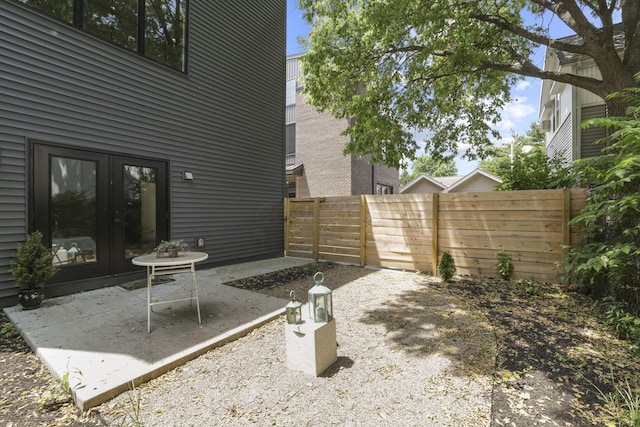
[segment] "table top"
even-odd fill
[[[190,264],[192,264],[208,259],[208,254],[203,252],[180,252],[177,257],[158,257],[155,253],[139,256],[132,259],[132,264],[140,266],[172,266]]]

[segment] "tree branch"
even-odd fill
[[[572,44],[556,40],[544,35],[530,31],[518,25],[512,23],[500,16],[494,15],[472,14],[471,17],[480,21],[492,24],[504,30],[508,31],[540,45],[547,46],[563,51],[585,55],[589,55],[589,49],[583,44]]]

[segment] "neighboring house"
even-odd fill
[[[605,129],[597,127],[591,127],[587,129],[581,129],[580,124],[586,119],[591,118],[606,117],[607,113],[604,100],[591,92],[570,85],[549,80],[542,81],[539,109],[539,123],[542,131],[546,133],[546,150],[549,157],[558,155],[565,159],[567,163],[578,159],[600,155],[602,146],[593,143],[606,136]],[[544,70],[565,73],[571,73],[586,77],[601,78],[599,70],[592,58],[582,55],[569,53],[553,49],[548,47],[545,54]],[[614,41],[621,51],[624,45],[622,27],[618,26],[614,29],[615,33]],[[575,35],[559,39],[566,43],[577,43],[582,39]]]
[[[205,0],[180,0],[112,2],[3,0],[0,4],[0,195],[2,202],[0,228],[0,305],[15,304],[17,289],[9,272],[10,261],[28,231],[41,230],[61,269],[46,291],[48,297],[116,283],[135,270],[130,258],[151,251],[161,239],[181,239],[209,254],[209,266],[283,255],[284,138],[285,2],[280,0],[213,2]]]
[[[299,80],[300,74],[299,55],[287,56],[286,79],[286,160],[287,192],[289,197],[309,197],[342,196],[369,194],[386,194],[397,193],[399,188],[399,170],[370,164],[366,157],[361,159],[358,155],[342,153],[349,137],[340,134],[349,126],[348,120],[338,120],[328,113],[317,111],[304,101],[303,88]]]
[[[423,174],[418,177],[400,189],[400,194],[444,193],[483,192],[494,191],[496,186],[502,183],[502,180],[498,177],[480,169],[476,169],[464,176],[432,177]]]

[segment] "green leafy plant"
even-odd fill
[[[18,244],[17,252],[13,261],[12,259],[10,272],[15,279],[17,285],[24,290],[33,290],[44,287],[45,283],[55,275],[58,269],[53,263],[53,252],[42,243],[43,236],[38,230],[28,236],[25,244]]]
[[[153,250],[158,254],[161,255],[173,249],[176,249],[180,251],[187,251],[190,249],[189,245],[182,240],[171,240],[169,241],[161,240],[160,244]]]
[[[538,282],[533,279],[527,280],[519,280],[515,282],[516,286],[524,291],[528,294],[534,296],[539,295],[541,291]]]
[[[497,255],[498,262],[497,265],[498,271],[500,275],[503,279],[509,279],[513,271],[514,267],[511,258],[506,254],[504,250],[500,250]]]
[[[594,384],[591,383],[598,393],[600,398],[604,404],[604,408],[611,414],[615,424],[606,424],[612,425],[636,427],[640,427],[640,396],[637,389],[632,387],[627,377],[622,381],[617,381],[614,374],[612,366],[611,368],[611,377],[610,382],[612,387],[612,391],[606,392]]]
[[[0,329],[0,336],[1,336],[6,339],[12,339],[17,337],[18,333],[13,323],[9,322],[4,324],[3,324],[1,328]]]
[[[596,298],[611,296],[616,300],[626,302],[630,311],[636,315],[640,313],[640,195],[639,191],[640,185],[640,88],[634,87],[611,96],[621,98],[627,104],[626,117],[616,117],[586,120],[581,127],[597,126],[605,127],[610,135],[597,142],[603,146],[602,155],[576,161],[573,175],[577,185],[590,187],[586,205],[582,212],[569,223],[580,231],[582,239],[578,244],[569,247],[561,265],[565,270],[568,279],[577,284],[587,293]],[[635,77],[640,82],[640,73]]]
[[[640,340],[640,317],[636,317],[627,310],[627,303],[616,301],[613,297],[609,296],[602,299],[599,304],[599,308],[603,311],[604,315],[603,321],[613,332],[617,338],[625,340]]]
[[[452,279],[456,272],[455,262],[453,258],[448,251],[444,251],[442,255],[437,267],[437,275],[443,279],[444,281],[448,282]]]

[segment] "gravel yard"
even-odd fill
[[[408,426],[429,425],[488,425],[490,413],[491,376],[494,365],[495,340],[485,318],[469,310],[453,298],[428,290],[413,274],[390,271],[378,271],[349,267],[339,267],[325,271],[325,284],[333,288],[338,347],[338,361],[320,378],[287,369],[283,318],[270,323],[241,339],[209,353],[145,385],[136,392],[122,395],[105,406],[120,414],[133,411],[130,400],[140,398],[141,410],[137,417],[146,425],[303,425],[307,426],[388,424]],[[314,282],[309,278],[291,283],[286,289],[297,289],[296,295],[304,296]],[[277,293],[284,290],[272,289],[264,292]]]
[[[12,336],[3,316],[0,340],[0,359],[3,364],[0,409],[0,425],[85,426],[107,425],[158,426],[242,425],[369,426],[585,426],[626,425],[615,418],[615,408],[603,406],[596,387],[608,394],[613,380],[630,382],[632,388],[638,387],[640,368],[635,345],[615,339],[598,320],[598,315],[587,298],[556,285],[458,276],[449,284],[430,276],[387,270],[373,270],[350,266],[312,265],[302,268],[247,279],[228,284],[287,299],[291,289],[303,300],[314,281],[307,275],[324,268],[325,282],[333,291],[337,331],[338,361],[319,378],[287,369],[283,317],[269,323],[238,339],[81,415],[50,380],[35,356],[29,353],[20,337]]]

